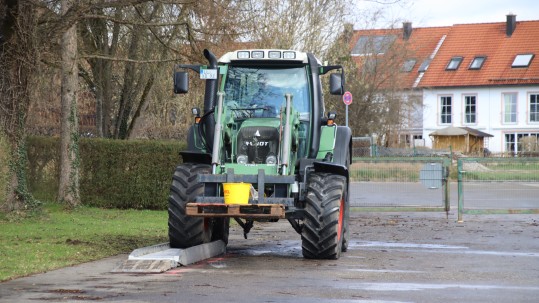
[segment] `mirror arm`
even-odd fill
[[[183,64],[180,64],[176,65],[176,70],[183,68],[184,69],[190,69],[194,71],[199,74],[200,74],[201,65],[195,65]]]
[[[323,75],[332,70],[341,69],[343,74],[344,74],[344,70],[342,66],[340,65],[332,65],[328,66],[324,66],[320,67],[320,74]]]

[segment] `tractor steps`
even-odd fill
[[[234,204],[199,203],[198,203],[187,203],[186,210],[186,214],[190,216],[203,217],[224,217],[247,218],[279,219],[285,218],[285,206],[278,204],[248,204],[244,205]]]

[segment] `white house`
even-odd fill
[[[404,41],[403,45],[409,50],[402,64],[403,84],[402,91],[407,91],[412,95],[422,96],[422,112],[416,115],[422,117],[421,131],[417,131],[417,126],[404,127],[401,131],[407,141],[412,142],[416,139],[423,139],[426,147],[432,147],[431,133],[449,126],[473,128],[494,136],[484,140],[484,147],[495,153],[518,153],[530,147],[521,145],[525,141],[532,142],[537,151],[537,141],[539,137],[539,57],[539,21],[516,21],[516,16],[508,14],[506,22],[469,24],[458,24],[447,27],[412,28],[410,23],[404,23],[402,30],[389,29],[385,30],[357,30],[352,41],[352,56],[359,56],[358,47],[368,37],[382,41],[381,37],[402,37],[394,41]]]
[[[539,51],[539,21],[528,21],[516,22],[516,16],[508,14],[506,22],[494,23],[454,25],[430,64],[418,85],[423,91],[423,136],[427,146],[433,146],[429,133],[448,126],[458,126],[470,127],[494,135],[485,141],[485,147],[495,153],[505,152],[516,153],[523,151],[522,138],[532,136],[535,143],[539,137],[539,58],[535,58]]]

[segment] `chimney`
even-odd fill
[[[509,14],[505,17],[507,17],[506,26],[506,33],[507,37],[511,37],[516,27],[516,15],[512,14]]]
[[[408,41],[412,33],[412,23],[410,22],[403,22],[403,40]]]

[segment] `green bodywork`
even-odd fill
[[[321,131],[321,135],[320,144],[317,156],[316,158],[319,159],[323,159],[329,153],[333,153],[335,146],[336,131],[336,127],[334,125],[332,126],[322,126]]]

